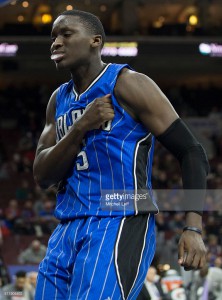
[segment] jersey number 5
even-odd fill
[[[80,151],[78,155],[76,156],[79,157],[82,159],[82,164],[78,162],[77,165],[77,170],[79,171],[88,169],[89,165],[86,153],[85,151]]]

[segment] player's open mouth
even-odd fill
[[[55,60],[53,61],[58,62],[60,61],[64,58],[64,54],[62,53],[55,53],[51,55],[51,60]]]

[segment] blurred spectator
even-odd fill
[[[25,234],[33,235],[36,233],[35,228],[36,224],[36,220],[35,213],[33,207],[33,203],[31,200],[27,200],[24,204],[22,209],[21,210],[21,217],[18,223],[17,224],[18,229],[20,233]]]
[[[220,256],[219,256],[215,258],[214,265],[216,267],[222,269],[222,257]]]
[[[41,243],[39,240],[33,240],[31,244],[28,248],[21,252],[18,258],[18,262],[21,264],[39,264],[45,256],[46,252],[46,246],[42,244]]]
[[[34,300],[35,296],[36,285],[37,281],[37,277],[38,273],[33,271],[28,273],[27,274],[27,278],[29,286],[28,286],[30,293],[30,300]]]
[[[2,247],[3,239],[3,238],[10,235],[11,233],[7,225],[7,222],[6,222],[4,213],[2,209],[0,209],[0,232],[1,240],[0,238],[1,242],[0,241]]]
[[[41,226],[43,234],[50,234],[54,230],[58,223],[58,220],[55,218],[54,213],[54,202],[50,200],[45,200],[45,201],[43,204],[43,208],[39,213],[39,222]]]
[[[217,235],[218,234],[217,223],[217,219],[212,215],[208,214],[208,217],[206,222],[207,224],[206,223],[206,228],[205,228],[208,239],[209,242],[209,237],[215,234]]]
[[[169,226],[167,222],[165,222],[164,214],[165,213],[161,212],[160,213],[156,215],[156,220],[155,218],[156,224],[156,226],[159,233],[165,233],[167,229],[168,231],[169,227]]]
[[[27,200],[28,197],[30,193],[30,187],[29,183],[26,179],[22,179],[20,184],[18,188],[17,186],[16,193],[16,198],[17,200],[21,200],[22,201]]]
[[[174,233],[177,237],[181,235],[183,227],[184,227],[184,213],[181,213],[177,212],[173,214],[171,220],[169,221],[169,225],[168,225],[169,227]]]
[[[9,277],[7,271],[7,267],[6,267],[2,257],[0,254],[0,289],[4,286],[10,282]]]
[[[22,153],[26,153],[25,152],[30,150],[33,149],[33,141],[32,134],[31,132],[27,132],[20,138],[19,143],[19,151],[21,151]]]
[[[147,273],[146,279],[144,283],[143,287],[137,299],[138,300],[162,300],[166,299],[164,296],[164,294],[161,285],[159,281],[159,276],[157,275],[157,271],[155,267],[154,266],[150,266]]]
[[[16,223],[19,219],[21,217],[21,213],[19,208],[18,205],[18,201],[15,199],[11,199],[9,202],[8,206],[6,207],[5,212],[6,224],[9,229],[13,232],[16,232]]]
[[[25,221],[26,222],[24,223],[29,222],[34,218],[35,214],[34,210],[33,209],[33,204],[31,200],[27,200],[24,204],[23,208],[21,212],[21,216]]]
[[[3,243],[3,236],[1,226],[0,227],[0,250],[1,252],[1,248]]]
[[[25,173],[31,173],[33,168],[32,169],[33,165],[33,161],[31,161],[28,157],[24,156],[22,157],[23,171]]]
[[[204,210],[208,212],[212,212],[214,210],[215,206],[214,201],[214,197],[212,195],[208,194],[209,195],[206,195],[205,201],[205,205]]]
[[[41,189],[37,184],[33,189],[34,189],[34,198],[35,200],[33,208],[36,215],[38,216],[43,209],[44,205],[45,197],[46,192]]]
[[[194,274],[191,286],[191,292],[190,299],[193,300],[221,300],[222,298],[222,271],[220,268],[214,267],[210,267],[206,265],[205,267],[198,271],[194,272]]]
[[[3,296],[3,300],[32,300],[30,292],[27,287],[27,283],[26,272],[22,271],[18,271],[15,276],[15,282],[7,285],[3,287],[2,291]]]
[[[208,256],[208,261],[212,267],[213,265],[214,267],[215,259],[222,254],[221,250],[221,246],[218,243],[218,237],[216,235],[212,234],[210,235],[209,235],[207,244]]]
[[[14,171],[14,172],[18,173],[22,173],[24,169],[23,166],[21,154],[19,152],[15,152],[12,157],[11,162],[12,168]]]
[[[6,180],[10,178],[10,170],[8,162],[4,162],[0,164],[0,180]]]

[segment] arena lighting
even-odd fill
[[[163,266],[163,270],[166,271],[170,270],[170,265],[168,264],[164,264]]]
[[[198,23],[198,17],[195,15],[191,15],[189,18],[189,24],[193,26],[196,26]]]
[[[18,22],[23,22],[24,20],[24,16],[23,15],[19,15],[17,18]]]
[[[102,51],[102,56],[111,56],[113,57],[118,56],[129,57],[133,57],[137,56],[138,52],[138,43],[136,42],[107,42],[109,43],[105,43],[103,48]]]
[[[157,28],[161,28],[162,27],[165,20],[165,17],[161,16],[158,18],[159,19],[153,22],[153,27]]]
[[[221,44],[211,43],[201,43],[199,46],[199,52],[203,55],[207,56],[208,55],[212,57],[222,57],[222,46]]]
[[[23,7],[26,8],[29,6],[29,2],[27,1],[23,1],[22,4]]]
[[[18,45],[16,44],[0,43],[0,57],[2,57],[15,56],[18,50]]]
[[[66,8],[66,10],[73,10],[73,6],[71,5],[67,5]]]
[[[52,22],[52,15],[47,13],[46,13],[42,15],[41,19],[43,24],[47,24]]]

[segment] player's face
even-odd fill
[[[63,68],[67,68],[71,70],[88,63],[90,56],[91,44],[93,40],[93,35],[88,31],[80,21],[79,17],[73,16],[62,16],[64,15],[58,17],[55,21],[53,25],[51,36],[52,40],[51,51],[51,59],[55,62],[58,69]]]

